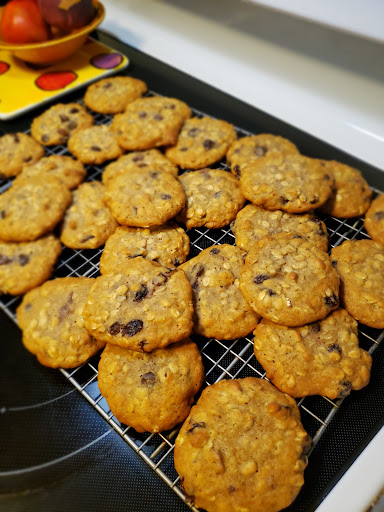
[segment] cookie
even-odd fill
[[[266,376],[281,391],[293,397],[302,397],[310,395],[322,395],[332,399],[340,398],[348,395],[353,390],[360,390],[369,383],[372,358],[367,352],[359,347],[357,322],[343,309],[339,308],[320,321],[296,328],[280,326],[264,319],[259,323],[254,332],[254,353],[266,372]]]
[[[83,277],[66,277],[48,281],[41,286],[30,291],[25,295],[21,304],[17,309],[17,319],[23,334],[22,340],[26,348],[35,355],[40,363],[51,368],[72,368],[81,365],[100,350],[105,344],[92,338],[85,329],[82,315],[82,311],[88,296],[89,290],[94,279]]]
[[[132,427],[138,432],[159,432],[171,429],[184,420],[189,414],[194,397],[202,385],[204,374],[204,370],[199,348],[188,338],[162,349],[155,350],[150,353],[141,353],[108,344],[102,353],[98,369],[98,382],[100,391],[104,396],[114,416],[121,422]]]
[[[246,164],[254,162],[261,158],[277,153],[286,155],[289,154],[300,154],[297,148],[292,142],[285,138],[276,135],[268,134],[259,134],[241,138],[233,143],[229,149],[226,156],[228,162],[231,167],[231,171],[236,177],[240,177],[241,173],[241,168]]]
[[[334,189],[331,195],[325,203],[319,207],[319,211],[325,214],[340,218],[351,218],[359,216],[365,213],[369,207],[371,201],[372,193],[367,182],[362,176],[360,171],[349,166],[336,161],[323,161],[323,166],[333,175],[335,180]]]
[[[94,249],[99,247],[104,244],[109,237],[113,234],[118,226],[118,224],[103,201],[104,187],[100,182],[95,181],[84,183],[72,193],[72,203],[64,215],[60,238],[63,244],[74,249]]]
[[[187,275],[192,287],[194,310],[194,332],[208,338],[213,338],[225,340],[230,340],[246,336],[256,327],[259,317],[248,305],[239,289],[240,270],[243,265],[243,252],[235,246],[224,244],[210,247],[202,251],[195,257],[183,264],[181,268]]]
[[[25,178],[29,178],[33,176],[39,176],[43,178],[48,175],[52,175],[58,178],[71,190],[77,187],[84,179],[86,175],[86,171],[82,163],[68,156],[56,155],[52,155],[47,157],[42,158],[34,164],[23,166],[22,175]]]
[[[384,244],[384,195],[380,195],[371,203],[370,207],[366,213],[364,221],[364,226],[367,232],[372,239],[383,244]]]
[[[111,127],[104,125],[97,125],[77,131],[69,137],[68,144],[69,151],[79,160],[85,164],[101,164],[106,161],[115,159],[121,156],[124,153],[118,144]]]
[[[357,320],[363,324],[378,329],[384,328],[384,245],[372,240],[346,240],[340,245],[332,249],[331,254],[332,263],[339,274],[341,279],[340,294],[341,301],[346,310]]]
[[[31,127],[31,134],[36,141],[46,146],[58,145],[66,143],[70,135],[74,133],[78,130],[88,128],[94,124],[94,119],[91,115],[87,113],[86,109],[77,103],[61,104],[61,103],[51,107],[33,120]]]
[[[322,319],[339,305],[339,277],[332,265],[329,255],[299,235],[291,233],[278,233],[261,238],[252,245],[245,259],[245,264],[242,268],[240,284],[240,289],[248,303],[259,315],[273,322],[287,326],[301,326]]]
[[[175,144],[180,130],[184,120],[191,116],[191,112],[188,106],[184,102],[171,98],[155,96],[138,99],[128,105],[124,113],[116,115],[113,120],[112,127],[120,146],[126,150],[134,151],[141,150],[145,150],[162,146],[166,146]]]
[[[127,175],[123,174],[119,175],[106,185],[104,199],[116,220],[123,225],[138,227],[149,227],[163,224],[176,215],[184,206],[186,198],[183,188],[178,179],[167,172],[161,171],[140,170],[131,172]]]
[[[21,172],[24,165],[36,163],[44,154],[44,150],[41,145],[28,135],[24,133],[15,133],[11,134],[7,134],[0,137],[0,181],[17,175]]]
[[[126,265],[124,273],[114,274],[106,274],[96,278],[95,282],[91,289],[83,314],[86,328],[91,335],[102,341],[133,350],[147,352],[164,347],[185,338],[191,333],[193,325],[192,320],[193,311],[191,286],[183,271],[175,269],[168,269],[148,260],[141,258],[135,258]]]
[[[208,168],[182,174],[179,178],[187,198],[186,204],[181,212],[177,215],[177,220],[186,225],[187,229],[203,226],[214,229],[223,227],[229,224],[235,217],[238,211],[243,207],[245,200],[240,190],[239,182],[229,172],[222,170]]]
[[[247,204],[237,215],[235,221],[231,224],[231,228],[235,236],[236,245],[243,250],[248,251],[254,243],[262,237],[268,235],[273,235],[280,232],[291,232],[299,234],[308,241],[313,243],[322,250],[327,251],[328,247],[328,235],[326,225],[317,217],[313,213],[307,214],[292,214],[278,210],[273,211],[265,209],[255,205]]]
[[[71,200],[71,193],[57,177],[48,175],[43,177],[36,176],[25,179],[20,176],[15,180],[11,188],[0,195],[0,240],[17,242],[32,241],[52,230],[62,218]]]
[[[236,140],[237,135],[233,125],[225,121],[213,119],[208,117],[199,118],[195,117],[186,121],[183,126],[177,141],[177,144],[166,149],[166,153],[167,158],[184,169],[201,169],[217,162],[224,157],[229,147]]]
[[[331,173],[327,171],[320,160],[310,158],[299,155],[284,155],[275,154],[255,161],[242,167],[240,182],[243,195],[254,204],[272,210],[280,209],[290,213],[299,213],[313,210],[324,204],[332,192],[334,183]]]
[[[0,294],[5,294],[16,295],[23,294],[35,287],[40,285],[49,278],[53,271],[53,268],[61,252],[61,244],[52,234],[35,241],[23,243],[0,242]]]
[[[173,164],[157,149],[146,150],[148,151],[134,152],[121,156],[118,160],[107,165],[102,175],[102,180],[105,185],[115,177],[121,174],[128,173],[132,171],[147,170],[155,170],[165,171],[175,176],[178,176],[178,168]]]
[[[85,92],[84,101],[87,107],[96,112],[106,114],[116,114],[124,111],[128,104],[142,96],[148,90],[146,85],[143,81],[130,77],[122,76],[110,77],[99,81],[90,85]]]
[[[206,388],[184,423],[175,442],[174,458],[176,470],[180,477],[183,488],[195,506],[210,512],[277,512],[293,502],[304,482],[303,474],[308,462],[306,454],[310,447],[311,440],[301,424],[299,410],[294,399],[280,392],[265,380],[250,377],[243,379],[221,381]]]
[[[165,267],[176,267],[185,262],[189,252],[190,244],[189,237],[181,227],[174,223],[170,223],[161,226],[150,228],[135,228],[124,226],[118,227],[114,234],[110,236],[106,242],[103,252],[100,259],[100,272],[103,274],[123,271],[124,267],[132,258],[141,257],[154,261]]]

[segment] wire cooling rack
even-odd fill
[[[60,370],[68,380],[114,429],[176,493],[193,511],[198,512],[183,491],[180,480],[174,467],[173,457],[174,443],[179,428],[158,434],[145,433],[137,433],[133,428],[120,423],[113,415],[105,399],[100,393],[97,382],[99,355],[94,357],[87,363],[73,370]],[[265,372],[254,356],[252,336],[229,341],[222,341],[191,335],[201,351],[205,370],[205,380],[203,388],[224,379],[244,378],[250,376],[265,378]],[[296,400],[300,409],[303,426],[313,439],[313,450],[345,399],[332,400],[321,396],[312,396]],[[99,273],[99,262],[102,248],[95,250],[74,250],[64,247],[52,278],[68,276],[79,276],[96,277]],[[341,219],[319,215],[328,228],[330,249],[341,244],[344,240],[369,238],[364,228],[363,218]],[[226,243],[235,245],[235,238],[229,227],[221,229],[194,228],[187,231],[191,244],[190,258],[195,256],[202,250],[212,245]],[[384,332],[359,324],[359,338],[360,346],[372,354],[384,337]],[[16,309],[21,301],[21,297],[0,296],[0,308],[16,323]],[[104,166],[87,166],[87,181],[100,180]],[[52,154],[65,155],[70,154],[65,146],[56,146],[51,148],[46,148],[46,157]],[[112,116],[93,113],[96,124],[110,124]],[[241,137],[253,134],[236,126],[237,135]],[[0,185],[0,194],[11,185],[11,179]],[[213,167],[230,170],[224,160]],[[208,115],[193,109],[194,115],[200,117]],[[378,194],[379,190],[374,190],[374,195]],[[147,95],[153,95],[157,93],[151,92]]]

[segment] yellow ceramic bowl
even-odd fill
[[[105,15],[105,11],[104,7],[100,2],[95,5],[96,14],[92,21],[87,25],[65,36],[42,42],[27,44],[20,44],[6,43],[0,39],[0,50],[8,50],[16,57],[24,61],[36,64],[51,64],[65,59],[77,51],[84,43],[87,37],[102,21]]]

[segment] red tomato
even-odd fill
[[[3,10],[0,28],[2,37],[4,41],[12,43],[29,43],[45,41],[49,39],[50,33],[49,27],[45,22],[42,17],[36,0],[12,0],[6,4]]]

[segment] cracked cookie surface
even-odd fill
[[[380,196],[373,200],[370,207],[366,213],[364,221],[364,226],[367,232],[372,239],[380,243],[384,244],[384,195],[380,195]]]
[[[321,395],[334,399],[347,396],[351,390],[359,390],[369,383],[372,358],[367,352],[359,347],[357,322],[343,309],[339,308],[320,321],[296,328],[280,326],[264,319],[258,325],[254,332],[254,353],[266,372],[266,377],[281,391],[295,397],[302,397],[310,395]]]
[[[106,399],[115,417],[123,423],[131,426],[138,432],[159,432],[173,428],[187,417],[195,395],[201,387],[205,375],[199,348],[188,338],[162,349],[155,350],[150,353],[141,353],[108,344],[102,353],[98,369],[98,382],[100,390]]]
[[[84,179],[86,175],[86,170],[81,162],[68,156],[56,155],[53,155],[41,158],[40,160],[33,164],[24,166],[21,175],[25,178],[29,178],[33,176],[39,176],[43,178],[46,176],[51,175],[58,178],[71,190],[77,187]]]
[[[311,440],[301,424],[299,410],[294,399],[282,393],[265,380],[249,377],[236,380],[223,380],[204,389],[201,396],[184,423],[175,442],[175,467],[180,477],[184,489],[195,505],[209,512],[276,512],[288,506],[295,498],[304,482],[303,474],[308,461],[306,454],[310,447]]]
[[[248,303],[259,315],[279,324],[289,326],[301,326],[323,318],[339,305],[339,277],[332,265],[329,255],[299,235],[290,233],[278,233],[260,239],[251,247],[245,259],[241,274],[240,289]]]
[[[124,153],[118,144],[111,127],[104,125],[96,125],[78,131],[69,137],[68,144],[68,150],[79,160],[85,164],[101,164],[106,161],[115,159],[121,156]]]
[[[42,146],[30,136],[24,133],[13,133],[11,134],[7,134],[0,137],[0,180],[6,179],[18,175],[22,170],[23,166],[37,162],[44,154],[44,150]]]
[[[147,90],[147,86],[144,81],[130,77],[126,77],[119,76],[106,78],[90,85],[87,89],[84,96],[84,103],[93,111],[105,114],[116,114],[124,111],[128,104],[142,96]]]

